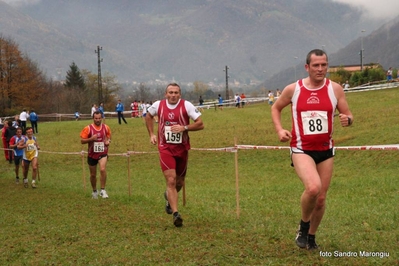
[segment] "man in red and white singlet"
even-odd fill
[[[165,211],[169,214],[173,214],[173,222],[176,227],[181,227],[184,223],[178,211],[178,193],[184,185],[184,180],[186,175],[188,158],[188,151],[190,148],[190,143],[188,131],[195,131],[202,130],[204,127],[201,117],[201,113],[194,106],[191,102],[181,99],[181,91],[179,85],[175,83],[171,83],[166,88],[165,99],[156,102],[148,108],[146,118],[146,126],[150,136],[150,142],[154,145],[158,143],[159,156],[161,166],[166,182],[167,188],[164,194],[166,201]],[[154,117],[158,115],[158,138],[154,133]],[[190,124],[190,119],[195,122]]]
[[[108,125],[102,123],[102,114],[98,111],[93,112],[93,121],[94,123],[87,126],[81,131],[80,135],[82,144],[88,144],[88,162],[90,173],[90,179],[93,191],[92,194],[92,198],[96,199],[98,198],[97,185],[97,180],[96,176],[97,172],[97,164],[99,165],[100,171],[100,184],[101,188],[100,195],[103,198],[108,198],[108,195],[105,189],[107,175],[106,168],[107,161],[108,155],[108,148],[111,141],[111,131]]]
[[[303,80],[299,80],[295,86],[294,93],[291,100],[292,122],[292,137],[290,145],[293,149],[293,151],[299,150],[320,151],[325,151],[333,148],[333,142],[332,138],[333,128],[333,121],[335,109],[337,102],[333,89],[333,87],[330,80],[326,79],[324,83],[320,88],[313,89],[309,89],[303,84]]]
[[[296,244],[301,248],[311,250],[319,248],[315,241],[315,235],[324,214],[326,197],[332,176],[334,151],[332,135],[333,131],[333,122],[335,110],[338,110],[341,126],[345,127],[353,124],[353,116],[350,110],[342,87],[337,83],[325,78],[327,73],[328,65],[328,58],[324,50],[316,49],[309,52],[306,59],[305,69],[308,73],[308,77],[291,84],[284,88],[280,96],[272,107],[272,119],[280,141],[285,142],[290,141],[292,163],[296,172],[303,184],[305,189],[301,197],[301,219],[296,238]],[[281,122],[282,109],[291,104],[292,122],[292,132],[284,129]]]

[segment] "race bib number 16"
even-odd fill
[[[104,142],[94,142],[94,152],[97,153],[104,152]]]
[[[328,118],[327,111],[308,111],[304,112],[301,112],[301,117],[303,126],[303,130],[305,135],[311,135],[328,133]]]

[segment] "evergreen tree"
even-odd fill
[[[71,69],[67,71],[65,86],[69,88],[75,89],[79,89],[83,90],[85,88],[85,84],[84,79],[78,67],[75,63],[76,62],[71,62],[73,63],[69,66],[70,68]]]
[[[81,113],[87,111],[84,105],[87,104],[86,89],[85,82],[84,78],[75,62],[72,62],[66,76],[65,87],[70,90],[66,90],[66,99],[70,106],[70,112],[74,112],[78,111]],[[87,106],[91,106],[90,104]]]

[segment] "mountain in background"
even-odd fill
[[[399,70],[399,17],[397,17],[368,34],[351,41],[348,45],[334,53],[328,53],[330,66],[360,65],[360,51],[363,42],[363,64],[379,63],[386,71],[390,66]],[[261,85],[271,89],[282,88],[295,81],[295,76],[298,78],[308,76],[304,68],[306,54],[301,59],[302,63],[289,67],[267,79]]]
[[[356,49],[355,41],[363,28],[367,28],[367,34],[382,25],[384,21],[363,19],[361,12],[346,5],[324,0],[272,0],[268,1],[260,0],[162,0],[141,1],[117,0],[112,1],[102,0],[71,1],[65,0],[43,0],[36,4],[13,7],[0,1],[0,33],[15,40],[23,51],[51,76],[62,80],[73,61],[81,68],[97,73],[97,56],[94,52],[98,44],[103,48],[101,52],[103,73],[108,72],[116,76],[120,82],[145,82],[157,79],[191,82],[195,81],[224,83],[224,67],[228,64],[230,80],[247,83],[251,80],[262,81],[277,74],[291,66],[287,72],[291,71],[305,56],[311,48],[325,48],[329,54],[349,45]],[[366,60],[368,55],[366,45],[371,37],[367,36],[364,40]],[[331,54],[331,64],[336,56],[338,65],[339,56]],[[351,61],[351,57],[342,57]],[[359,61],[354,59],[351,65]]]

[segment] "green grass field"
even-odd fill
[[[178,208],[184,220],[183,228],[174,228],[171,216],[165,213],[163,196],[165,182],[160,169],[156,147],[152,146],[142,119],[128,119],[128,125],[118,125],[116,119],[107,119],[113,134],[108,165],[107,191],[110,199],[92,200],[86,160],[78,154],[87,147],[80,144],[79,132],[90,120],[80,121],[39,123],[38,140],[42,150],[39,156],[40,180],[37,190],[14,184],[14,168],[2,158],[0,182],[1,199],[0,204],[0,265],[399,265],[398,169],[399,151],[337,151],[333,178],[327,201],[327,209],[317,235],[320,251],[310,252],[297,248],[294,241],[296,229],[300,218],[299,200],[303,187],[290,165],[289,150],[238,150],[240,214],[238,219],[236,208],[236,177],[234,152],[191,150],[186,186],[186,206],[182,206],[181,194]],[[205,128],[202,132],[190,132],[192,148],[220,148],[233,146],[236,138],[237,144],[258,145],[288,145],[279,143],[271,120],[270,107],[266,103],[247,105],[244,109],[204,110],[203,117]],[[336,120],[334,136],[337,146],[394,144],[398,142],[399,89],[351,93],[347,97],[355,119],[353,127],[341,128]],[[283,114],[284,124],[290,129],[290,117],[288,107]],[[381,252],[384,258],[367,256],[364,252]],[[149,152],[145,154],[122,155],[128,151]]]

